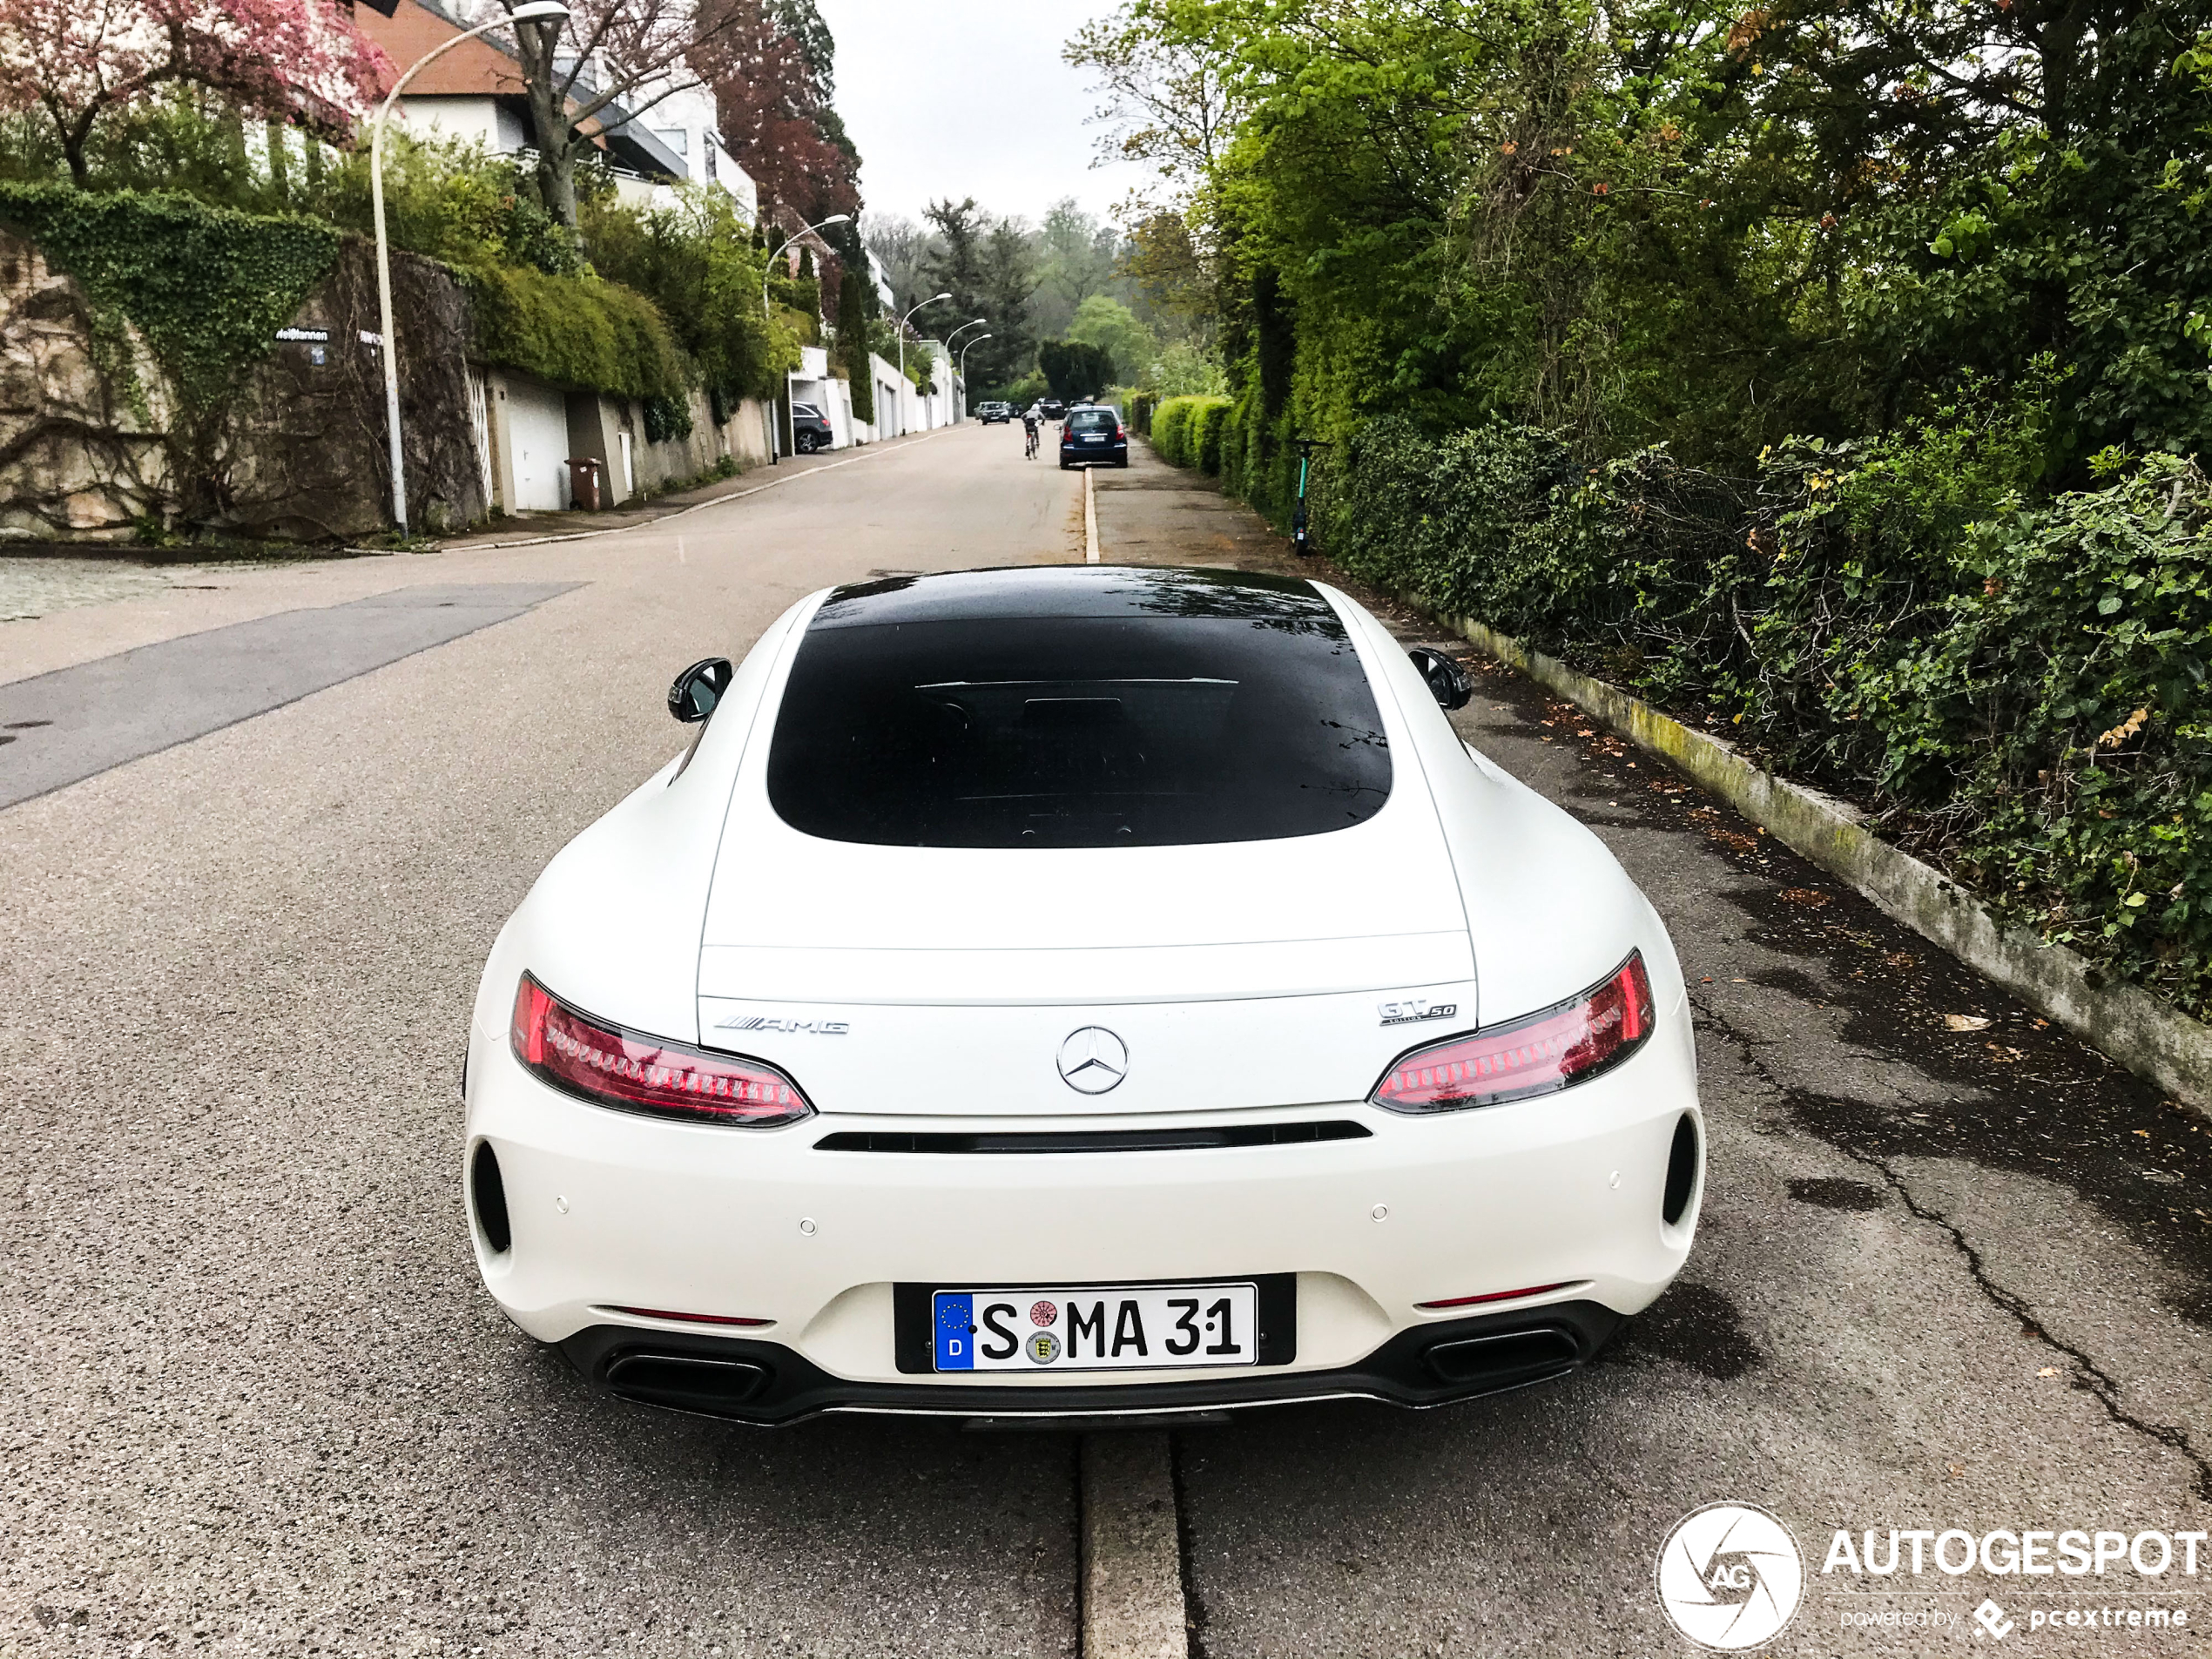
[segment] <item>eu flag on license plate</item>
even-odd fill
[[[974,1368],[973,1297],[966,1293],[939,1293],[934,1298],[935,1318],[935,1368],[941,1371]]]

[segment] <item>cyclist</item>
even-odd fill
[[[1039,429],[1036,408],[1033,406],[1022,412],[1022,421],[1025,435],[1024,458],[1035,458],[1039,448]]]

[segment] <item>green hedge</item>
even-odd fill
[[[1223,442],[1232,406],[1227,399],[1207,399],[1192,413],[1190,444],[1198,469],[1209,475],[1218,475],[1222,469]]]
[[[1210,431],[1215,438],[1214,465],[1207,470],[1219,471],[1218,421],[1230,400],[1218,397],[1190,396],[1166,399],[1152,412],[1150,438],[1161,458],[1177,467],[1200,467],[1204,443]]]
[[[1943,864],[2006,916],[2206,1017],[2212,1011],[2212,497],[2195,465],[2165,455],[2104,460],[2105,486],[2030,507],[2001,490],[1992,506],[1946,485],[2020,447],[2012,434],[1959,431],[1862,452],[1796,442],[1769,451],[1753,477],[1730,479],[1677,466],[1662,448],[1588,468],[1547,435],[1502,424],[1434,436],[1393,415],[1370,422],[1340,453],[1317,509],[1325,550],[1352,572],[1455,617],[1476,618],[1734,735],[1773,768],[1840,791],[1871,807],[1881,833]]]
[[[612,282],[507,267],[479,266],[462,273],[473,293],[476,347],[490,362],[526,371],[544,380],[638,400],[683,399],[686,393],[685,364],[659,312],[642,295]]]

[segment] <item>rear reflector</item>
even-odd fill
[[[712,1054],[597,1022],[556,999],[527,973],[519,981],[510,1029],[513,1051],[524,1067],[550,1085],[596,1103],[628,1110],[745,1127],[773,1127],[813,1116],[813,1109],[790,1078],[763,1062]]]
[[[662,1320],[713,1325],[752,1327],[766,1326],[773,1322],[766,1318],[684,1312],[607,1304],[609,1312],[637,1317]]]
[[[1416,1305],[1424,1310],[1442,1310],[1527,1298],[1563,1289],[1575,1280],[1494,1292],[1491,1292],[1420,1303]]]
[[[1372,1103],[1405,1113],[1424,1113],[1503,1103],[1554,1091],[1588,1079],[1623,1062],[1649,1038],[1653,1027],[1653,999],[1641,954],[1633,952],[1619,968],[1594,988],[1558,1005],[1501,1026],[1410,1051],[1393,1062],[1370,1096]]]

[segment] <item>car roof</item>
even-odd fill
[[[1083,565],[1016,567],[885,578],[833,589],[809,624],[809,630],[968,619],[1050,617],[1243,619],[1301,631],[1337,624],[1334,610],[1314,585],[1302,578],[1224,569]]]

